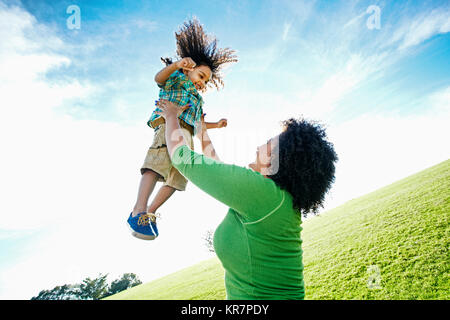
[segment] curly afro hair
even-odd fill
[[[318,208],[323,207],[324,199],[335,179],[335,163],[338,159],[337,155],[334,150],[333,144],[327,141],[325,130],[320,124],[302,119],[297,120],[292,118],[283,122],[284,126],[284,131],[279,135],[278,154],[278,158],[279,167],[276,173],[268,176],[282,189],[286,190],[292,195],[294,208],[305,217],[308,213],[317,214]]]
[[[229,48],[219,49],[217,47],[217,38],[212,38],[205,33],[202,26],[198,20],[195,18],[192,20],[185,22],[178,33],[175,32],[177,48],[177,55],[179,59],[189,57],[195,62],[197,66],[202,65],[208,66],[211,70],[211,79],[208,83],[208,86],[213,86],[217,89],[224,86],[222,75],[220,74],[221,68],[224,64],[238,61],[237,57],[234,55],[235,51]],[[172,64],[172,59],[168,58],[160,58],[167,65]]]

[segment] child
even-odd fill
[[[234,51],[229,49],[216,49],[217,40],[208,38],[197,19],[185,23],[179,32],[175,34],[177,42],[177,54],[181,60],[173,63],[170,58],[162,59],[166,66],[155,77],[155,81],[160,89],[159,98],[168,100],[178,104],[184,110],[179,117],[180,126],[183,130],[185,137],[193,150],[193,143],[192,136],[196,133],[203,114],[203,100],[199,92],[204,92],[211,83],[219,90],[219,85],[223,86],[222,78],[219,72],[223,64],[237,61]],[[141,170],[141,179],[136,203],[128,219],[128,223],[132,230],[132,235],[140,239],[149,240],[155,239],[158,235],[155,212],[176,190],[184,191],[187,181],[171,164],[165,140],[165,127],[164,118],[159,115],[160,109],[156,108],[147,124],[156,131],[153,142],[149,149]],[[157,181],[163,181],[164,185],[160,188],[151,205],[147,207],[147,203]],[[205,123],[207,129],[225,127],[227,123],[226,119],[222,119],[217,123]]]

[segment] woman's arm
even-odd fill
[[[180,108],[175,104],[169,101],[162,99],[160,99],[157,105],[163,111],[159,114],[165,118],[166,124],[165,134],[167,147],[170,158],[171,158],[176,148],[182,145],[187,145],[181,130],[178,120],[178,116],[190,106],[188,105]],[[202,115],[201,120],[200,129],[197,135],[201,142],[202,146],[202,150],[205,155],[215,160],[220,161],[209,136],[207,133],[207,127],[204,121],[204,115]]]
[[[202,153],[207,156],[218,161],[221,161],[218,156],[213,145],[211,140],[206,130],[211,128],[207,125],[210,123],[204,121],[205,114],[204,113],[201,117],[201,122],[199,126],[200,130],[198,130],[197,136],[201,142],[202,148]]]
[[[236,211],[243,219],[245,223],[255,222],[261,219],[274,210],[282,205],[285,198],[285,192],[278,188],[273,180],[265,177],[259,173],[247,168],[223,163],[197,153],[192,150],[186,145],[179,145],[172,155],[172,165],[193,184],[217,200]]]
[[[207,130],[206,130],[202,133],[201,140],[200,138],[202,145],[202,153],[207,156],[215,160],[220,162],[221,161],[217,154],[210,138],[207,132]]]
[[[157,102],[157,106],[163,111],[161,112],[155,112],[165,118],[166,127],[165,130],[166,143],[168,152],[171,159],[174,152],[179,146],[186,145],[187,147],[187,143],[182,132],[182,128],[181,128],[178,120],[178,116],[190,106],[179,107],[175,104],[167,100],[161,99]]]
[[[161,99],[158,106],[163,111],[159,114],[165,118],[166,122],[166,144],[174,167],[190,181],[198,187],[219,201],[232,208],[243,216],[246,222],[250,222],[259,220],[269,212],[279,207],[284,199],[284,194],[275,184],[271,179],[266,178],[260,174],[249,169],[234,165],[225,164],[203,155],[198,154],[191,150],[184,139],[177,117],[179,110],[185,109],[187,106],[180,108],[173,103]]]

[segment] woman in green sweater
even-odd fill
[[[166,144],[174,167],[195,185],[216,199],[229,207],[228,213],[216,230],[214,236],[214,245],[215,251],[225,270],[225,283],[227,298],[232,300],[255,299],[270,300],[303,299],[305,295],[303,276],[301,228],[301,214],[305,215],[310,212],[317,212],[333,182],[337,156],[331,143],[327,141],[325,131],[320,125],[302,120],[290,119],[284,122],[284,130],[265,144],[257,148],[257,156],[255,162],[249,165],[251,169],[223,163],[218,158],[205,128],[201,130],[202,150],[207,156],[196,153],[188,147],[176,117],[185,109],[165,100],[160,100],[158,104],[166,121]]]

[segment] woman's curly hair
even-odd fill
[[[228,48],[221,49],[217,48],[217,39],[210,36],[205,33],[202,26],[198,20],[195,18],[184,23],[179,32],[175,32],[177,48],[177,56],[180,58],[190,57],[195,62],[197,66],[202,65],[208,66],[211,70],[211,78],[207,85],[213,85],[217,89],[224,86],[222,75],[220,74],[221,68],[224,64],[238,61],[237,57],[234,55],[235,51]],[[160,58],[167,65],[172,64],[172,59],[168,58]]]
[[[335,179],[335,163],[338,159],[337,155],[334,150],[333,144],[327,141],[325,130],[321,125],[315,122],[309,122],[303,119],[296,120],[292,118],[283,122],[284,126],[284,131],[279,135],[278,153],[272,156],[278,156],[278,171],[274,174],[269,176],[280,188],[289,192],[292,196],[294,209],[305,216],[309,213],[317,214],[319,207],[323,207],[324,199]]]

